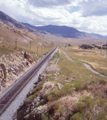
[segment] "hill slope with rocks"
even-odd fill
[[[30,31],[34,31],[34,30],[22,24],[11,17],[1,11],[0,12],[0,20],[6,23],[16,27],[19,28],[24,29],[28,29]]]
[[[50,43],[34,34],[30,31],[32,31],[32,29],[25,26],[4,13],[0,11],[0,92],[2,92],[7,88],[14,82],[27,70],[33,65],[33,60],[31,56],[31,55],[28,54],[28,52],[32,54],[32,56],[36,59],[34,60],[39,59],[40,55],[42,56],[43,53],[40,54],[40,49],[39,48],[38,51],[39,53],[38,57],[36,52],[35,54],[36,48],[35,46],[39,46],[37,47],[40,48],[43,46],[49,46],[50,44]]]
[[[31,32],[35,32],[34,31],[36,32],[36,30],[33,30],[33,29],[26,26],[17,21],[4,13],[0,11],[0,40],[2,41],[11,42],[11,43],[13,42],[17,39],[18,42],[25,44],[27,44],[31,41],[38,43],[49,44],[49,43],[36,35]]]
[[[27,53],[26,54],[27,57],[25,57],[24,53],[25,55],[24,51],[18,51],[18,50],[10,54],[5,55],[7,54],[5,54],[0,57],[0,92],[2,92],[12,84],[22,75],[23,75],[23,73],[27,70],[34,64],[33,59],[34,58],[30,57],[32,56]]]

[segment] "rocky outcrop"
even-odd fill
[[[17,79],[27,70],[32,66],[33,62],[33,60],[31,56],[27,54],[27,58],[24,57],[24,53],[26,52],[18,51],[16,52],[8,55],[4,55],[0,57],[0,92],[1,92],[7,88]]]
[[[28,60],[27,61],[31,63],[32,64],[33,63],[33,59],[32,59],[31,55],[30,55],[26,52],[24,52],[24,58]]]
[[[63,86],[61,83],[57,83],[58,89],[60,90]]]
[[[4,90],[3,89],[4,86],[5,88],[6,76],[7,76],[5,64],[4,63],[0,63],[0,83],[1,87],[0,85],[0,91]]]

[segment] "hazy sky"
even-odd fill
[[[74,27],[78,29],[79,30],[92,33],[99,33],[105,35],[107,35],[107,0],[0,0],[0,11],[2,11],[15,19],[21,22],[28,23],[38,26],[39,25],[50,25],[48,24],[55,25],[65,25],[70,27]]]

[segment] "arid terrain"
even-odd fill
[[[24,103],[20,108],[18,111],[17,116],[17,120],[21,120],[19,119],[26,120],[36,120],[34,119],[43,120],[85,120],[83,119],[90,120],[106,120],[107,118],[106,116],[107,112],[106,108],[107,106],[106,102],[107,96],[106,97],[107,85],[107,75],[105,71],[107,65],[106,64],[106,60],[104,55],[97,51],[93,50],[82,50],[80,49],[76,46],[66,46],[66,53],[74,60],[69,60],[64,51],[64,46],[61,46],[55,54],[52,60],[48,66],[46,70],[41,76],[43,76],[41,82],[36,85],[35,85],[34,89],[30,91]],[[101,72],[99,69],[102,68],[102,73],[106,76],[101,76],[92,72],[92,71],[86,68],[80,61],[83,61],[89,64],[90,63],[91,67],[97,71]],[[101,63],[95,67],[97,63],[95,62],[97,59],[102,60],[102,65]],[[93,58],[93,62],[89,62],[91,58]]]
[[[9,87],[21,76],[28,70],[36,64],[41,58],[58,45],[60,45],[58,49],[48,65],[44,73],[39,75],[38,82],[33,84],[35,85],[28,94],[24,102],[20,107],[17,112],[15,120],[75,120],[107,120],[107,68],[106,43],[107,39],[95,38],[79,38],[70,38],[58,36],[53,35],[44,31],[38,31],[23,25],[23,24],[18,22],[2,13],[4,17],[1,19],[9,18],[5,20],[0,20],[0,94]],[[102,47],[104,44],[105,48],[103,50]]]

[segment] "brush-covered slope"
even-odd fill
[[[20,44],[27,44],[31,41],[37,43],[35,42],[43,44],[48,44],[47,41],[46,41],[34,34],[28,31],[30,30],[26,29],[20,29],[11,25],[7,24],[2,21],[0,21],[0,39],[1,41],[5,41],[8,42],[13,43],[17,40]]]
[[[50,43],[46,41],[36,35],[31,32],[36,30],[33,30],[33,29],[26,26],[25,26],[19,22],[9,16],[4,13],[0,11],[0,39],[1,41],[5,41],[11,43],[15,43],[16,39],[18,42],[18,44],[25,45],[29,44],[31,40],[34,46],[34,44],[38,45],[37,44],[41,45],[44,44],[48,44]]]

